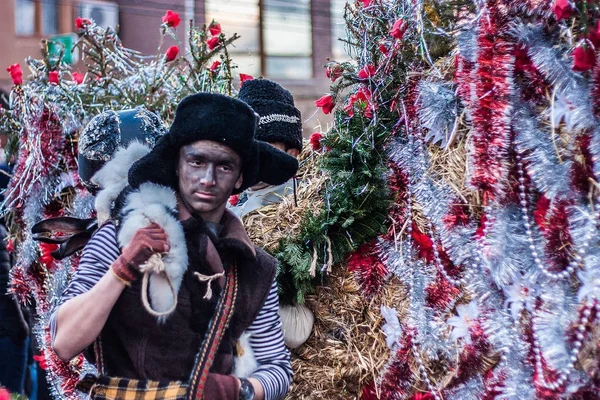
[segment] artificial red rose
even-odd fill
[[[592,28],[588,31],[588,35],[587,37],[591,43],[596,47],[594,48],[600,48],[600,20],[599,20],[594,28]]]
[[[85,74],[77,72],[74,72],[72,75],[74,81],[78,84],[84,83],[83,82],[85,77]]]
[[[165,15],[162,18],[162,22],[166,24],[167,26],[172,27],[177,27],[181,21],[179,16],[178,13],[174,12],[171,10],[167,10]]]
[[[48,369],[47,368],[47,364],[46,360],[44,356],[44,352],[43,351],[39,354],[41,355],[37,355],[33,356],[33,359],[38,362],[39,366],[44,370]]]
[[[337,80],[342,74],[343,72],[343,67],[339,64],[331,64],[333,65],[328,65],[326,68],[326,76],[333,81]]]
[[[578,71],[586,71],[590,69],[595,65],[596,61],[596,54],[593,45],[586,41],[584,41],[578,45],[573,52],[573,58],[574,62],[573,66],[573,70]]]
[[[58,249],[58,245],[49,243],[40,243],[39,247],[41,253],[40,258],[40,262],[48,269],[52,269],[56,261],[54,257],[50,254],[57,249]]]
[[[13,81],[14,86],[15,85],[21,85],[23,81],[22,80],[22,71],[19,63],[9,66],[7,69]]]
[[[218,36],[214,36],[207,40],[207,45],[210,50],[214,49],[218,45],[219,41],[219,37]]]
[[[59,71],[50,71],[48,81],[49,79],[49,83],[56,84],[60,84]]]
[[[318,132],[315,132],[311,135],[310,139],[310,143],[314,152],[320,149],[321,147],[321,140],[323,137],[323,135],[322,134]]]
[[[371,0],[362,0],[363,7],[367,7],[371,4]]]
[[[386,43],[385,42],[381,42],[380,44],[379,42],[379,49],[381,53],[385,56],[387,56],[389,52],[389,49]]]
[[[254,79],[254,77],[250,75],[246,74],[240,73],[240,81],[242,85],[245,81],[252,80]]]
[[[0,387],[0,400],[11,400],[11,394],[6,388]]]
[[[91,20],[87,18],[83,18],[79,17],[75,19],[75,26],[77,30],[81,30],[85,28],[85,26],[91,24]]]
[[[358,78],[363,79],[367,79],[370,77],[374,76],[376,72],[376,67],[373,65],[367,65],[359,71],[358,76]]]
[[[211,35],[214,36],[218,36],[221,32],[221,25],[213,20],[209,26],[209,30]]]
[[[214,73],[220,67],[221,63],[219,60],[217,60],[213,62],[210,68],[210,71]]]
[[[335,107],[335,103],[332,96],[330,95],[325,95],[315,101],[315,105],[318,107],[322,108],[322,111],[326,114],[330,114],[334,107]]]
[[[167,62],[172,61],[176,58],[179,52],[179,48],[177,46],[173,45],[174,46],[169,47],[166,52],[165,54],[166,60]]]
[[[569,0],[555,0],[554,5],[553,3],[552,9],[558,21],[571,17],[573,10],[573,6]]]
[[[401,19],[398,19],[394,24],[391,30],[390,31],[390,35],[395,38],[401,40],[407,28],[407,25],[405,21]]]
[[[229,197],[228,201],[231,206],[235,206],[239,203],[240,197],[239,195],[233,195]]]

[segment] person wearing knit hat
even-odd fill
[[[257,133],[257,139],[264,141],[294,157],[298,156],[302,149],[302,124],[300,111],[295,107],[292,94],[275,82],[265,79],[256,79],[243,82],[237,98],[247,103],[260,116]],[[284,197],[293,193],[293,179],[275,186],[261,181],[239,196],[239,201],[229,208],[240,218],[264,206],[281,202]]]
[[[132,165],[127,174],[128,186],[115,198],[110,218],[96,233],[86,246],[76,274],[69,284],[58,308],[55,329],[51,334],[54,352],[67,361],[92,344],[96,355],[93,359],[101,375],[84,379],[79,386],[93,399],[152,398],[181,400],[194,398],[239,400],[283,398],[289,389],[292,374],[289,351],[285,348],[278,311],[276,276],[277,260],[252,244],[239,219],[225,207],[228,197],[261,182],[278,185],[289,180],[297,171],[298,163],[295,158],[255,137],[260,117],[244,102],[220,94],[198,93],[181,100],[168,133],[161,137],[154,148]]]
[[[244,82],[239,92],[238,98],[252,107],[260,115],[257,137],[277,148],[295,157],[302,151],[302,130],[301,113],[295,106],[292,94],[275,82],[265,79],[256,79]],[[252,187],[241,194],[236,204],[228,206],[236,215],[241,218],[266,206],[279,203],[286,197],[294,193],[294,179],[279,185],[272,185],[262,182]],[[290,348],[297,348],[308,340],[314,324],[314,315],[306,306],[297,304],[281,304],[279,312],[281,318],[285,343]]]

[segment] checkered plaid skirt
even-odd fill
[[[89,382],[89,398],[96,400],[185,400],[188,385],[177,381],[161,381],[139,380],[115,377],[99,376],[93,383]]]

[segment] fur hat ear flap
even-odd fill
[[[298,159],[276,148],[265,142],[258,141],[259,169],[258,178],[257,182],[264,182],[273,185],[278,185],[286,182],[295,175],[299,167]]]
[[[164,135],[157,143],[150,153],[143,157],[133,164],[128,173],[128,181],[130,186],[136,189],[143,183],[149,182],[170,187],[177,191],[179,186],[176,173],[178,156],[179,149],[172,146],[170,135]]]

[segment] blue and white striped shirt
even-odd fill
[[[292,372],[289,353],[284,344],[280,318],[278,314],[279,303],[276,282],[274,282],[265,303],[254,321],[249,327],[246,332],[251,334],[249,340],[259,368],[250,376],[259,380],[264,388],[266,400],[273,400],[283,398],[288,391],[292,378]],[[110,267],[120,254],[116,236],[115,227],[111,224],[107,224],[100,229],[96,233],[85,248],[78,269],[70,281],[61,299],[61,304],[74,297],[89,291],[108,271]],[[56,329],[56,319],[57,311],[55,311],[51,319],[51,331],[53,337]]]

